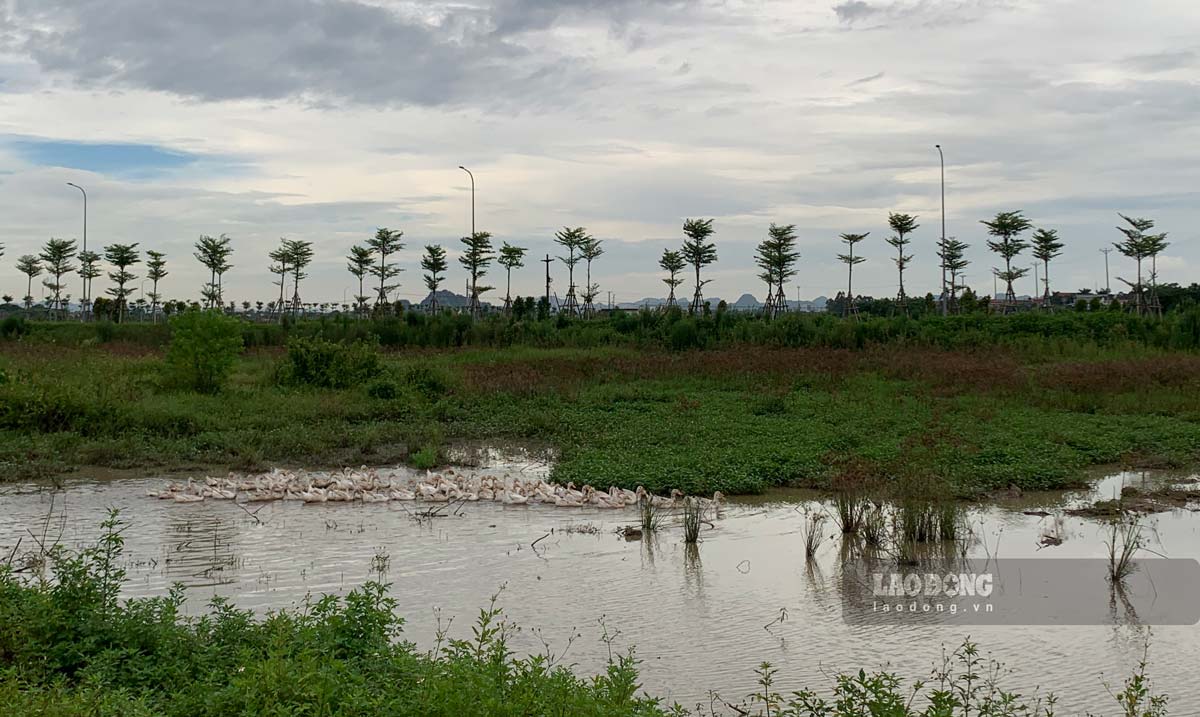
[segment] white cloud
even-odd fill
[[[520,1],[421,4],[340,0],[181,3],[170,0],[13,0],[0,13],[0,135],[79,141],[137,142],[214,158],[143,182],[31,164],[0,144],[0,241],[8,246],[0,282],[7,292],[21,281],[11,262],[49,237],[78,235],[79,198],[64,182],[83,182],[92,196],[89,241],[135,241],[167,251],[173,266],[166,293],[192,296],[203,280],[189,247],[199,233],[231,233],[237,250],[228,285],[241,298],[267,298],[266,254],[280,236],[310,239],[319,246],[309,292],[338,302],[350,280],[340,257],[380,225],[401,227],[409,240],[402,293],[419,297],[416,261],[423,243],[453,243],[469,226],[469,187],[459,163],[476,172],[479,225],[542,256],[557,226],[582,224],[613,243],[595,269],[602,287],[626,301],[662,292],[654,262],[686,216],[715,216],[720,259],[709,293],[726,297],[760,291],[751,262],[753,247],[771,220],[798,224],[805,258],[799,281],[803,295],[832,294],[842,285],[836,236],[842,231],[872,231],[855,284],[882,296],[894,292],[894,272],[884,240],[888,210],[921,214],[909,284],[925,292],[937,283],[932,247],[940,223],[936,142],[946,147],[948,232],[972,244],[970,278],[987,289],[991,270],[978,220],[1004,209],[1024,209],[1038,225],[1059,228],[1068,246],[1052,276],[1082,287],[1104,282],[1101,249],[1112,242],[1117,211],[1153,216],[1174,241],[1163,280],[1191,281],[1187,269],[1200,261],[1194,218],[1200,172],[1184,151],[1200,142],[1200,98],[1194,68],[1200,20],[1190,2],[1158,2],[1151,9],[1113,0],[1045,3],[925,0],[814,5],[753,0],[680,2]],[[513,277],[515,290],[540,294],[543,267],[533,262]],[[1126,270],[1114,253],[1112,275]]]

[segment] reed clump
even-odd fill
[[[824,525],[827,519],[826,515],[821,512],[811,511],[806,513],[806,520],[803,530],[806,562],[814,560],[817,551],[824,540]]]
[[[701,499],[695,496],[688,496],[683,499],[683,516],[684,542],[690,544],[694,544],[698,542],[703,517],[704,509]]]
[[[660,525],[661,521],[661,509],[653,503],[652,495],[642,495],[639,499],[638,506],[640,526],[643,534],[649,534],[656,531]]]
[[[1120,516],[1111,523],[1108,537],[1105,542],[1108,554],[1108,577],[1111,584],[1116,587],[1121,587],[1136,568],[1134,559],[1138,551],[1144,547],[1143,527],[1140,518],[1134,514]]]

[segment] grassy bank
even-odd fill
[[[963,350],[894,343],[857,350],[824,347],[786,348],[744,345],[698,352],[629,347],[475,349],[382,351],[364,370],[319,387],[295,379],[297,368],[283,349],[251,349],[237,358],[226,386],[211,396],[173,386],[158,348],[128,341],[77,344],[26,339],[1,343],[0,472],[7,480],[57,474],[85,465],[154,470],[202,467],[253,469],[274,465],[351,465],[410,461],[423,466],[435,463],[455,441],[514,441],[553,445],[562,451],[554,478],[584,484],[745,493],[779,485],[826,487],[842,477],[868,478],[908,490],[944,489],[964,496],[1013,485],[1029,490],[1075,484],[1093,464],[1190,468],[1200,462],[1200,356],[1134,344],[1102,345],[1087,341],[1027,336],[1019,344]]]
[[[0,701],[7,716],[88,715],[96,717],[282,715],[457,717],[523,715],[598,717],[655,717],[687,713],[641,692],[635,653],[614,651],[603,674],[582,678],[550,656],[514,656],[507,641],[514,629],[494,603],[481,611],[467,639],[438,634],[435,647],[427,653],[404,640],[403,623],[385,585],[369,581],[342,598],[324,597],[259,618],[218,597],[201,618],[184,617],[182,587],[165,597],[121,601],[123,526],[114,513],[96,545],[76,552],[53,546],[0,561]],[[960,715],[1050,717],[1054,697],[1006,691],[996,680],[1002,671],[965,642],[926,683],[907,684],[895,674],[862,672],[833,676],[832,685],[781,696],[776,685],[786,679],[765,662],[757,668],[759,687],[753,694],[715,701],[703,713],[762,717],[848,717],[871,714],[900,717]],[[1167,697],[1153,695],[1143,664],[1114,695],[1117,713],[1153,717],[1166,715]]]
[[[545,348],[625,347],[676,350],[727,348],[746,345],[771,347],[860,349],[871,346],[896,345],[956,349],[1022,346],[1030,342],[1068,342],[1110,347],[1134,346],[1178,350],[1200,350],[1200,306],[1182,306],[1159,319],[1112,311],[1031,312],[1009,315],[978,313],[944,316],[934,314],[869,316],[850,321],[827,313],[789,313],[768,321],[758,314],[717,311],[691,317],[680,310],[627,312],[585,320],[562,316],[513,318],[497,315],[477,319],[461,314],[430,315],[413,312],[362,320],[347,316],[332,316],[294,321],[287,317],[282,323],[240,320],[237,326],[247,348],[283,347],[295,337],[316,337],[335,342],[369,341],[387,349],[436,348],[504,348],[518,346]],[[0,321],[0,337],[72,346],[115,342],[160,350],[166,347],[172,333],[167,323],[55,322],[28,322],[16,316]]]

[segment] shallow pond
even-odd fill
[[[58,492],[36,485],[5,486],[0,492],[0,550],[6,556],[20,538],[25,549],[43,536],[76,546],[93,540],[108,507],[119,507],[130,526],[125,534],[129,595],[157,595],[177,581],[188,587],[188,612],[200,612],[213,594],[232,596],[238,605],[262,610],[292,605],[309,593],[342,593],[382,573],[407,620],[407,638],[429,646],[439,623],[454,618],[450,634],[465,637],[476,614],[501,587],[500,606],[520,629],[513,647],[530,652],[552,651],[584,672],[601,669],[609,649],[601,638],[606,628],[616,650],[636,645],[646,691],[691,706],[708,703],[710,689],[735,702],[754,690],[754,667],[767,660],[780,669],[775,689],[826,688],[837,671],[887,667],[909,678],[925,678],[967,635],[1008,670],[1001,684],[1029,695],[1034,687],[1059,695],[1059,713],[1116,712],[1104,684],[1117,688],[1141,658],[1148,638],[1151,675],[1158,689],[1171,694],[1171,714],[1200,714],[1200,690],[1193,673],[1200,660],[1200,627],[1115,624],[1088,626],[849,625],[844,619],[837,577],[842,557],[831,521],[812,570],[804,559],[804,511],[823,509],[810,493],[783,491],[727,504],[695,550],[686,550],[677,518],[669,517],[654,540],[628,542],[615,533],[620,526],[637,522],[636,511],[471,503],[433,520],[414,521],[412,503],[339,504],[267,503],[254,516],[228,500],[181,504],[144,497],[147,489],[163,486],[165,479],[75,480]],[[1097,521],[1057,516],[1071,503],[1115,495],[1123,484],[1143,478],[1121,473],[1079,493],[1027,496],[971,510],[972,555],[1051,558],[1106,556],[1105,530]],[[1150,517],[1152,549],[1171,558],[1200,558],[1200,514],[1182,510]],[[511,461],[480,470],[543,475],[546,465]],[[1063,541],[1046,548],[1038,543],[1050,531]],[[1055,515],[1026,515],[1039,508]]]

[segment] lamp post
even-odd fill
[[[72,182],[68,182],[67,185],[74,187],[83,193],[83,223],[82,246],[81,251],[87,252],[87,194],[83,187]],[[82,306],[86,306],[88,298],[87,293],[87,279],[83,277],[83,284],[81,304],[81,315],[83,310]]]
[[[472,238],[475,233],[475,187],[474,178],[472,172],[464,166],[461,165],[458,167],[469,175],[471,183],[471,220]]]
[[[941,178],[941,238],[940,249],[944,255],[945,250],[946,234],[945,221],[945,188],[944,165],[944,155],[940,144],[935,144],[935,148],[938,150],[939,154]],[[945,259],[943,255],[941,262],[941,266],[942,274],[941,278],[942,294],[941,299],[943,316],[948,313]]]
[[[460,165],[458,167],[469,175],[471,182],[471,237],[473,241],[476,233],[475,224],[475,185],[473,173],[464,166]],[[467,291],[468,295],[468,307],[470,312],[473,317],[477,315],[480,308],[477,303],[477,299],[476,288],[473,281],[468,281]]]

